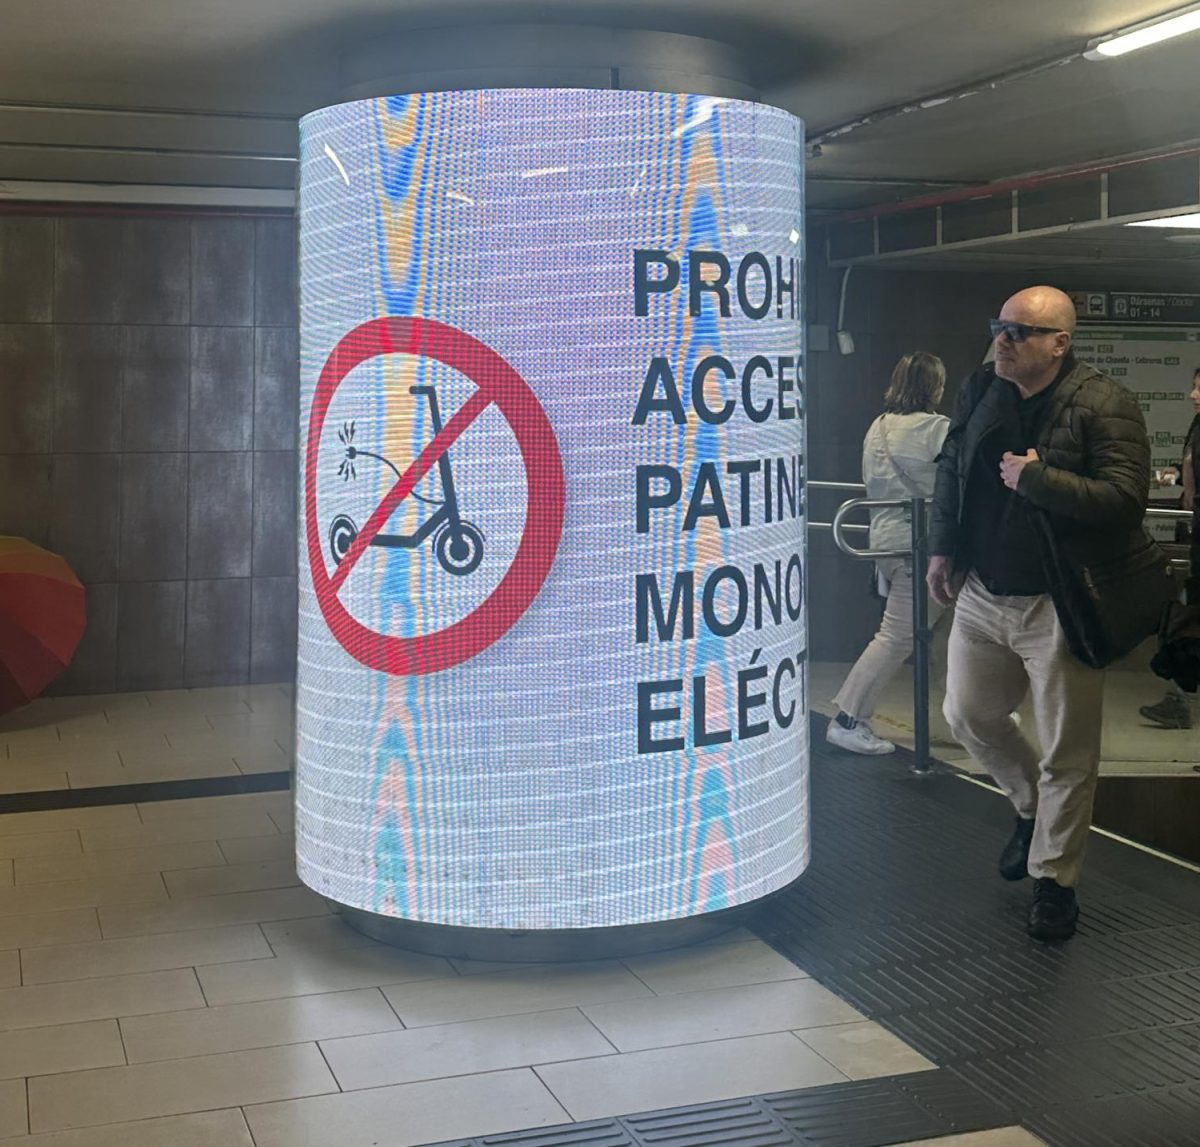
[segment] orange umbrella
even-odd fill
[[[37,696],[70,664],[86,626],[85,590],[65,560],[21,538],[0,536],[0,713],[19,707]]]

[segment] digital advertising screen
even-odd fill
[[[297,864],[304,883],[334,901],[386,917],[471,928],[542,931],[631,925],[691,917],[748,903],[789,884],[808,864],[808,745],[803,324],[803,125],[771,106],[703,96],[598,89],[451,91],[365,100],[319,110],[302,119],[300,204],[301,372],[300,599],[296,754]]]

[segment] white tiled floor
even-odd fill
[[[747,932],[734,932],[697,948],[618,961],[535,967],[440,959],[391,949],[350,930],[324,900],[297,884],[294,868],[290,793],[274,792],[0,816],[0,1142],[37,1147],[316,1147],[385,1144],[397,1147],[924,1069],[930,1064]],[[192,768],[286,767],[291,715],[286,691],[273,688],[46,702],[34,714],[0,727],[0,773],[33,777],[37,787],[183,776]],[[1024,1147],[1037,1141],[1014,1131],[942,1141],[945,1147]]]
[[[290,766],[293,729],[291,691],[287,686],[268,685],[217,689],[41,699],[18,712],[0,718],[0,793],[103,786],[173,779],[240,775],[287,770]]]

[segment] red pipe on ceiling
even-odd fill
[[[849,223],[911,212],[954,203],[985,199],[1018,191],[1044,186],[1050,183],[1082,178],[1132,166],[1152,163],[1157,161],[1188,156],[1200,156],[1200,145],[1170,151],[1076,168],[984,184],[977,184],[949,191],[938,192],[898,202],[853,210],[822,220],[822,225]]]

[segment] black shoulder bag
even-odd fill
[[[1072,553],[1069,542],[1059,541],[1048,512],[1031,507],[1031,518],[1040,534],[1044,562],[1056,610],[1073,655],[1092,668],[1104,668],[1133,651],[1142,642],[1159,631],[1167,606],[1178,599],[1182,588],[1166,553],[1143,527],[1139,543],[1120,556],[1087,561]],[[1079,388],[1078,383],[1061,387],[1048,425],[1052,424]]]
[[[1078,563],[1055,537],[1048,515],[1040,510],[1032,516],[1042,534],[1043,552],[1052,588],[1051,595],[1073,655],[1092,668],[1104,668],[1133,651],[1142,641],[1159,631],[1168,607],[1179,598],[1180,586],[1169,559],[1158,543],[1143,531],[1143,543],[1125,555],[1093,564]]]

